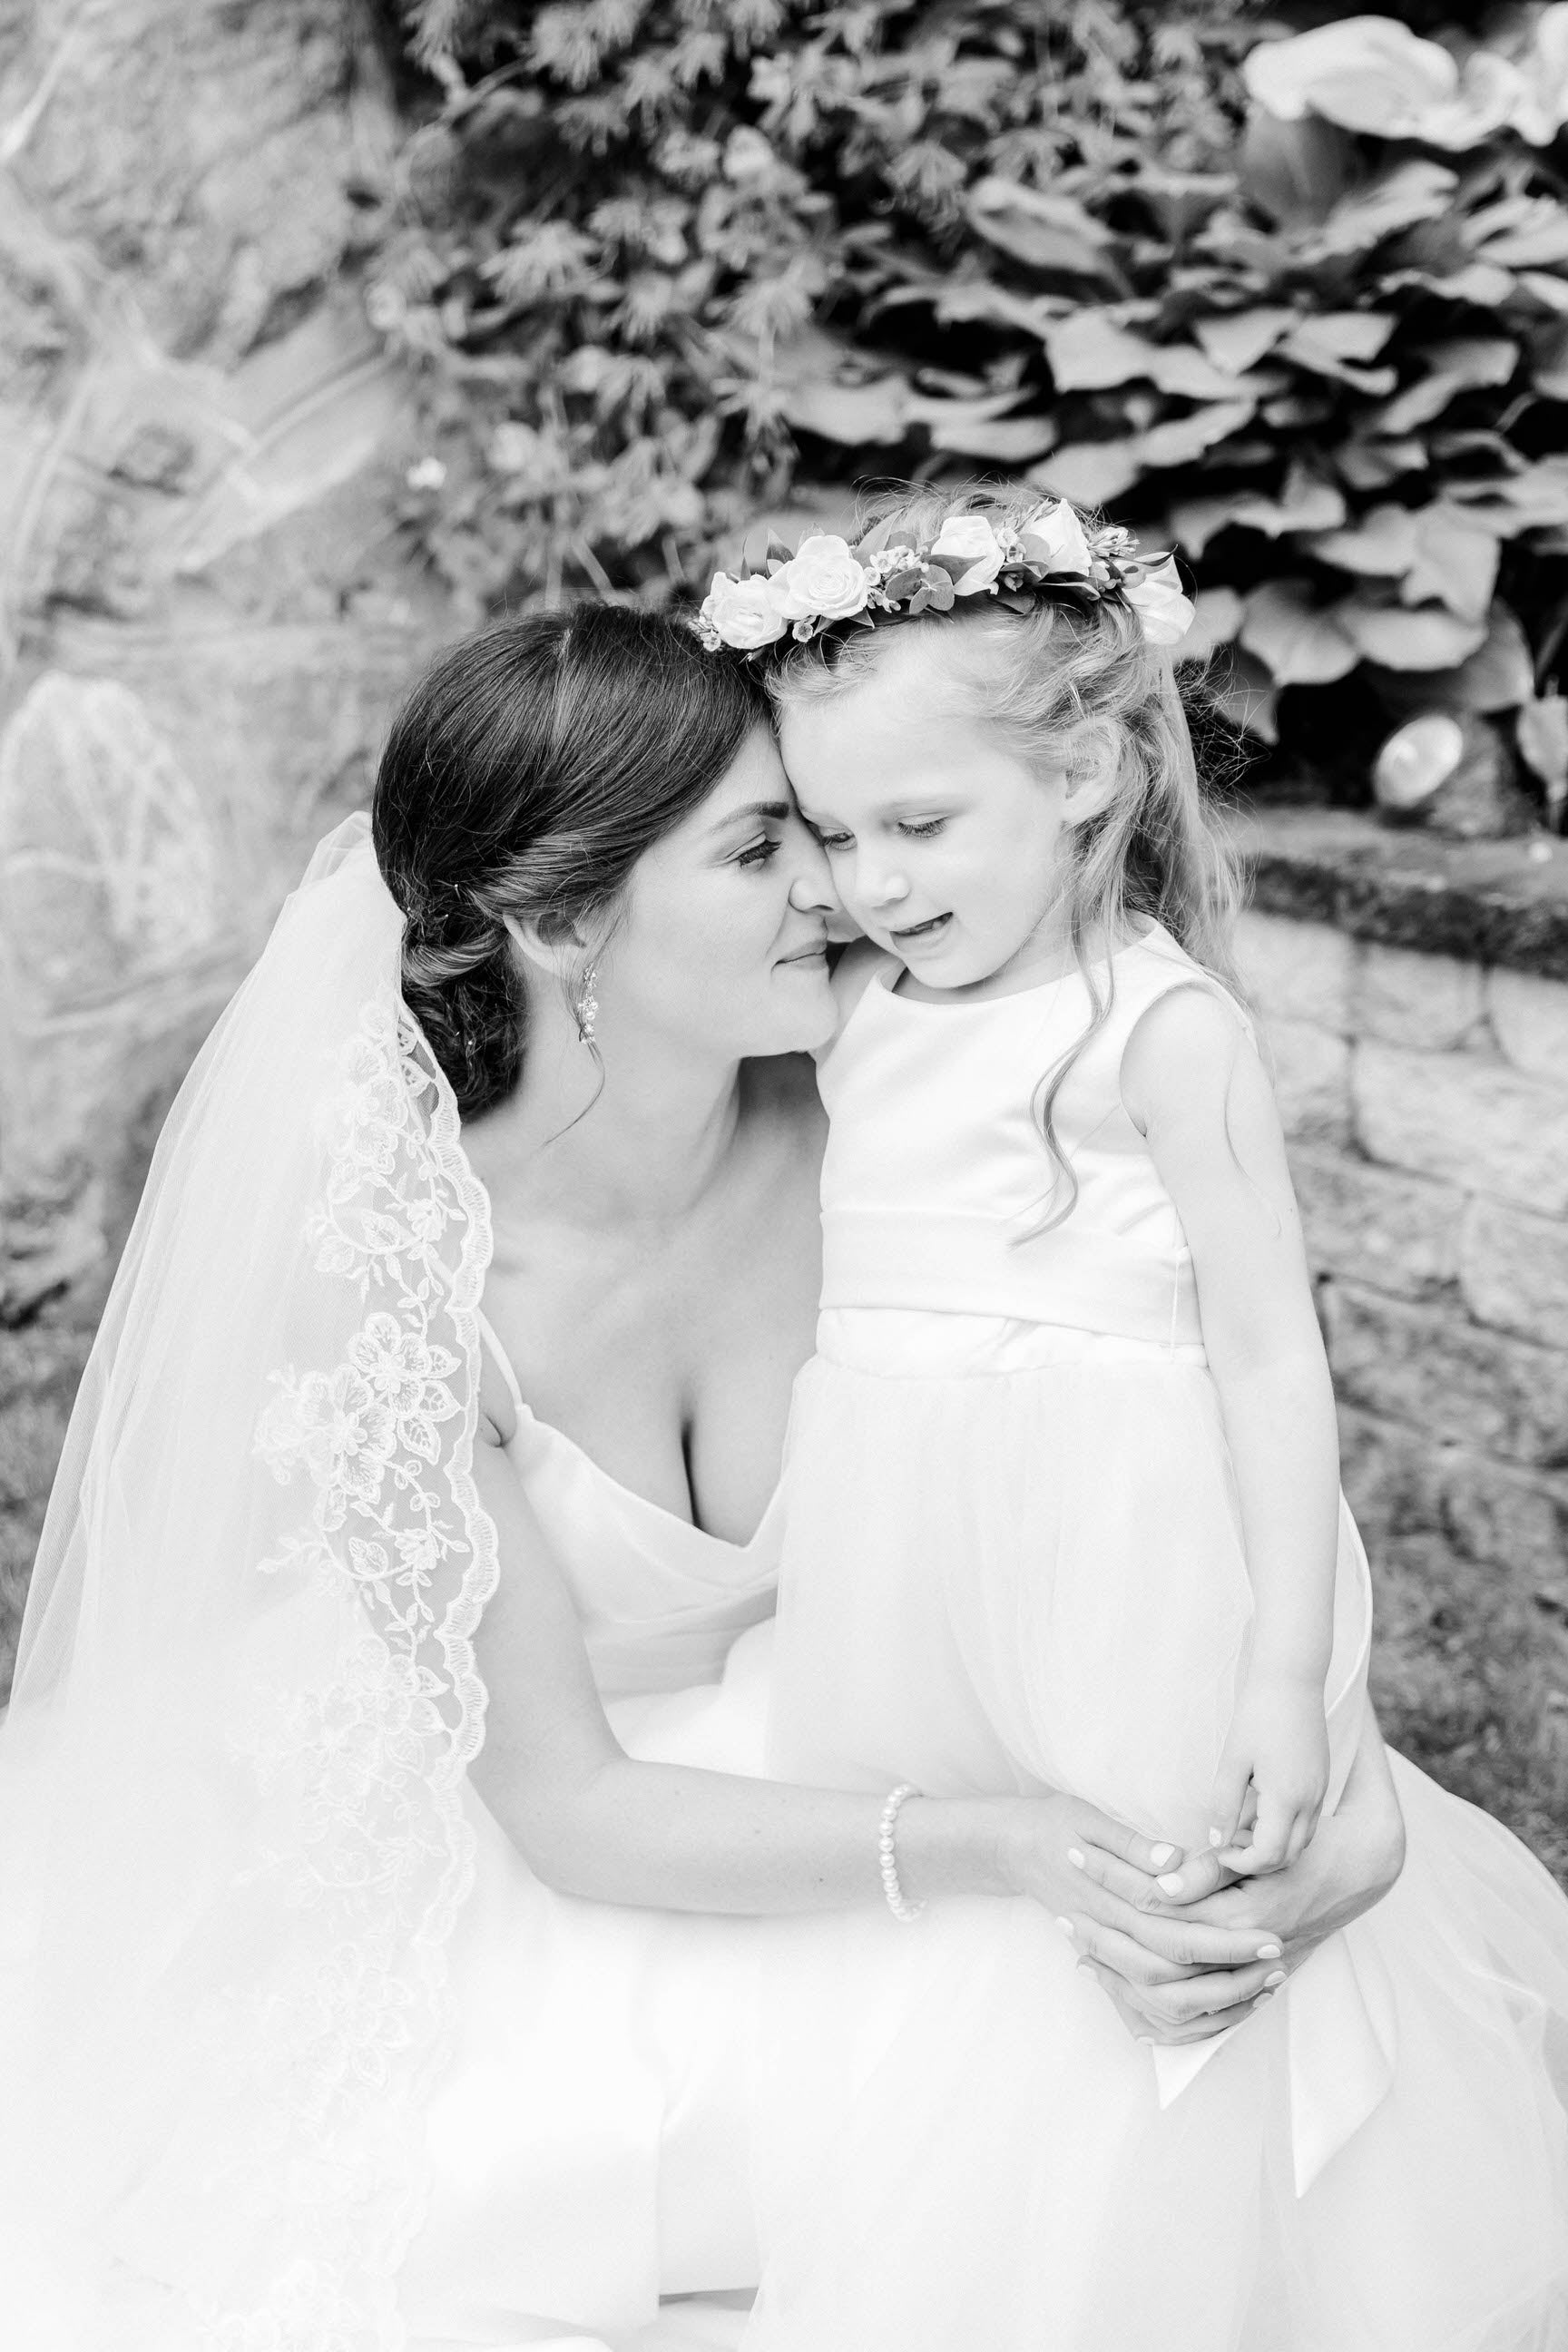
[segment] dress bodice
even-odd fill
[[[481,1331],[512,1396],[518,1426],[507,1447],[529,1502],[576,1602],[596,1681],[605,1699],[655,1691],[672,1691],[718,1680],[730,1647],[739,1633],[768,1615],[773,1606],[782,1538],[782,1493],[776,1489],[751,1541],[742,1547],[713,1536],[616,1481],[563,1433],[534,1415],[523,1398],[511,1366],[491,1327],[481,1317]]]
[[[876,970],[818,1072],[831,1125],[823,1176],[824,1309],[910,1309],[1016,1318],[1178,1348],[1202,1340],[1190,1256],[1174,1206],[1120,1096],[1121,1059],[1136,1023],[1159,997],[1179,987],[1217,985],[1158,925],[1111,958],[1109,1012],[1097,1025],[1087,983],[1077,970],[1011,996],[942,1005],[898,995],[891,960]],[[1065,1216],[1069,1189],[1046,1150],[1039,1118],[1042,1093],[1082,1040],[1051,1102],[1054,1133],[1078,1188]]]

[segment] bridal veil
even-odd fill
[[[445,2048],[444,1948],[472,1867],[460,1780],[482,1738],[484,1696],[470,1639],[496,1576],[494,1533],[469,1475],[478,1396],[477,1308],[489,1249],[488,1202],[462,1154],[454,1097],[400,1001],[401,914],[380,878],[363,815],[325,840],[171,1111],[76,1406],[41,1545],[0,1759],[0,2291],[7,2342],[52,2352],[389,2352],[401,2341],[392,2281],[422,2206],[425,2096]]]

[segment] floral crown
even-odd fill
[[[1183,592],[1173,558],[1141,556],[1131,532],[1115,526],[1088,535],[1069,501],[1047,500],[1016,524],[1002,517],[962,510],[949,514],[929,545],[883,544],[891,526],[876,528],[855,545],[828,533],[809,535],[795,553],[771,537],[763,569],[717,573],[694,625],[710,652],[725,646],[753,654],[786,636],[805,643],[840,624],[873,627],[879,617],[948,612],[957,599],[988,593],[1011,610],[1025,611],[1044,595],[1086,604],[1118,600],[1136,612],[1148,642],[1163,646],[1178,643],[1192,623],[1194,607]]]

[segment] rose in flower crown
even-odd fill
[[[1151,645],[1179,643],[1194,616],[1172,556],[1144,558],[1128,530],[1111,526],[1089,535],[1076,509],[1065,499],[1047,500],[1016,523],[994,515],[958,509],[945,518],[928,546],[878,544],[879,530],[853,545],[835,533],[808,535],[795,553],[771,539],[763,569],[716,573],[695,625],[710,651],[727,646],[752,654],[787,635],[804,643],[839,624],[873,627],[880,616],[950,611],[958,598],[988,593],[1013,610],[1026,611],[1043,595],[1085,604],[1116,599],[1135,611]]]

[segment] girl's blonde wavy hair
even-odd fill
[[[769,662],[766,684],[775,709],[847,691],[876,672],[893,629],[941,633],[955,706],[1038,769],[1113,774],[1113,786],[1102,810],[1062,836],[1070,861],[1064,886],[1071,944],[1091,1003],[1091,1018],[1081,1036],[1038,1080],[1031,1108],[1067,1199],[1046,1222],[1053,1226],[1071,1213],[1079,1185],[1055,1133],[1054,1108],[1073,1066],[1110,1014],[1116,992],[1111,950],[1142,919],[1160,923],[1228,996],[1246,1004],[1230,943],[1241,892],[1237,854],[1200,784],[1189,727],[1169,651],[1148,643],[1135,611],[1112,598],[1095,603],[1041,600],[1021,614],[982,595],[961,598],[948,614],[879,617],[874,627],[835,629],[803,645],[784,639]],[[863,501],[861,533],[883,525],[888,541],[926,548],[955,512],[1021,526],[1043,498],[977,485],[957,491],[899,489]],[[1079,509],[1086,530],[1100,528],[1100,518]]]

